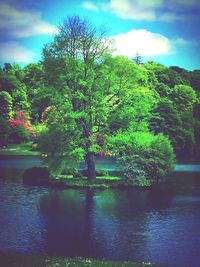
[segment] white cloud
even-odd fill
[[[109,12],[119,17],[124,19],[139,20],[143,20],[150,21],[159,20],[168,22],[176,20],[184,20],[199,19],[200,4],[198,0],[103,0],[105,1],[89,2],[84,2],[83,7],[92,10],[99,10]]]
[[[1,50],[0,57],[0,62],[10,62],[27,63],[32,62],[34,58],[34,53],[30,50],[29,50],[18,43],[18,42],[11,41],[9,42],[4,42],[0,43],[0,52]]]
[[[56,31],[56,27],[54,26],[42,19],[41,14],[41,13],[36,11],[32,11],[22,10],[13,6],[11,6],[5,3],[0,3],[0,30],[4,32],[6,34],[15,37],[27,37],[37,35],[46,34],[48,35],[53,33]]]
[[[176,39],[172,42],[176,45],[181,45],[185,46],[186,45],[190,45],[191,43],[191,42],[181,37],[180,37]]]
[[[87,1],[86,1],[84,2],[83,2],[82,6],[86,9],[96,11],[100,10],[99,9],[99,7],[95,4],[91,2]]]
[[[150,32],[144,29],[138,30],[134,30],[134,29],[126,33],[124,33],[118,34],[113,37],[115,44],[116,52],[115,50],[114,55],[123,55],[129,57],[134,57],[137,52],[143,56],[147,56],[166,55],[171,53],[172,51],[172,43],[168,38],[163,35],[156,33]]]
[[[155,18],[155,13],[153,9],[148,6],[142,4],[138,1],[122,0],[124,1],[116,0],[111,0],[109,8],[111,13],[113,13],[118,16],[125,19],[142,20],[154,20]]]
[[[183,14],[185,13],[181,14],[181,13],[178,14],[172,11],[171,12],[167,12],[159,15],[159,20],[167,22],[180,21],[187,21],[195,19],[197,19],[200,17],[195,14],[187,15],[189,14]]]

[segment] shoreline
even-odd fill
[[[8,252],[0,252],[0,261],[3,267],[59,267],[63,267],[67,266],[72,267],[84,267],[82,266],[89,267],[93,266],[100,267],[147,267],[145,266],[154,267],[166,267],[166,265],[157,265],[149,263],[140,263],[129,261],[117,261],[102,259],[85,258],[79,257],[54,257],[46,255],[36,255],[20,254]]]

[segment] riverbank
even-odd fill
[[[3,148],[0,148],[0,155],[11,155],[28,156],[42,156],[42,153],[39,151],[34,151],[32,145],[33,147],[33,142],[29,142],[27,143],[15,144],[11,144]]]
[[[116,188],[120,188],[135,187],[133,183],[126,181],[120,177],[118,176],[103,176],[98,177],[98,175],[95,180],[89,180],[86,178],[75,178],[71,177],[67,178],[54,178],[50,180],[49,185],[56,188],[78,188],[97,189],[103,189]]]
[[[6,267],[61,267],[90,267],[94,266],[99,267],[144,267],[148,266],[153,267],[164,267],[164,265],[155,265],[148,263],[137,263],[125,261],[122,262],[102,260],[88,259],[78,258],[80,257],[74,258],[65,258],[57,257],[39,256],[21,255],[17,254],[5,253],[0,253],[0,260],[1,266]]]

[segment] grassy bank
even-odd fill
[[[80,267],[90,267],[94,266],[97,267],[144,267],[148,266],[153,267],[158,267],[162,265],[154,265],[149,263],[142,263],[124,262],[126,261],[120,262],[113,261],[99,260],[92,259],[74,258],[64,258],[58,257],[38,256],[22,255],[6,253],[0,253],[0,266],[5,267]],[[164,267],[164,265],[163,264],[162,267]]]
[[[28,143],[15,144],[11,144],[4,148],[0,148],[0,155],[16,155],[33,156],[41,156],[42,154],[41,152],[37,151],[33,151],[32,148],[32,142],[28,142]]]
[[[124,180],[117,176],[97,176],[95,180],[89,180],[85,178],[73,178],[73,176],[67,175],[59,175],[61,176],[53,177],[51,180],[51,185],[56,187],[63,187],[78,188],[82,188],[101,189],[114,188],[129,187],[134,185],[124,181]]]

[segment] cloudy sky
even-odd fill
[[[200,69],[200,0],[95,0],[88,1],[80,0],[0,0],[0,63],[7,62],[13,62],[21,64],[27,64],[31,62],[36,62],[41,59],[41,51],[44,44],[52,40],[52,36],[56,31],[56,27],[63,21],[66,16],[78,14],[82,17],[86,17],[97,26],[105,25],[109,34],[115,41],[116,51],[113,53],[127,56],[132,59],[137,51],[142,56],[144,60],[155,60],[167,66],[174,65],[180,66],[190,70],[196,69]]]

